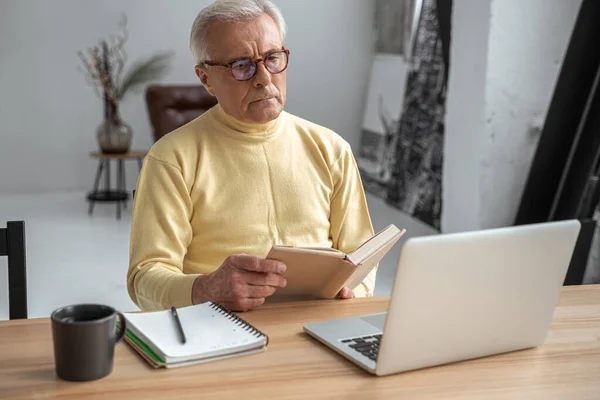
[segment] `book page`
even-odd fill
[[[343,254],[342,252],[334,248],[326,247],[318,247],[304,246],[282,245],[274,245],[273,248],[280,249],[295,249],[303,251],[310,251],[329,252],[337,254]]]
[[[343,285],[352,289],[358,286],[365,278],[381,259],[386,255],[396,242],[400,239],[401,235],[396,235],[392,240],[387,242],[383,246],[378,248],[378,249],[359,264],[355,272],[348,279]]]
[[[391,240],[392,240],[397,236],[402,236],[406,231],[404,228],[401,232],[395,225],[391,224],[361,245],[360,247],[347,256],[351,261],[357,265],[361,264],[379,249]]]

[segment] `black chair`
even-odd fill
[[[0,256],[8,256],[8,262],[9,310],[9,319],[27,319],[27,313],[26,262],[26,254],[25,225],[24,221],[7,222],[6,228],[0,228]]]

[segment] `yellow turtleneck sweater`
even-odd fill
[[[165,136],[154,145],[146,158],[138,180],[133,212],[130,251],[130,263],[127,277],[128,291],[133,301],[144,311],[191,305],[192,284],[197,276],[215,271],[229,255],[240,253],[265,257],[273,244],[332,247],[349,253],[374,234],[357,166],[348,143],[332,131],[284,112],[275,120],[261,125],[243,123],[225,113],[221,106],[217,105],[197,119]],[[376,269],[360,285],[352,290],[357,297],[371,296],[374,288]]]

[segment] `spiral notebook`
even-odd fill
[[[268,343],[268,337],[263,333],[234,313],[222,306],[215,303],[209,302],[176,309],[187,340],[183,345],[181,342],[176,323],[170,310],[141,313],[124,313],[127,327],[125,341],[149,363],[154,368],[171,368],[259,353],[265,351]]]

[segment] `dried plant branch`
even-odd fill
[[[124,77],[118,95],[121,100],[127,92],[135,90],[144,83],[158,79],[166,73],[168,69],[168,61],[172,54],[169,52],[152,55],[148,59],[136,61]]]
[[[86,81],[94,90],[95,94],[104,100],[105,106],[105,114],[107,118],[118,118],[118,105],[128,92],[136,90],[146,83],[159,79],[164,76],[168,69],[168,61],[172,54],[169,52],[156,54],[144,59],[137,60],[128,71],[124,72],[128,57],[124,47],[129,35],[126,28],[127,18],[124,14],[118,24],[119,30],[117,34],[109,36],[108,40],[101,40],[98,45],[87,48],[86,52],[78,51],[77,55],[81,62],[78,70],[83,74]]]

